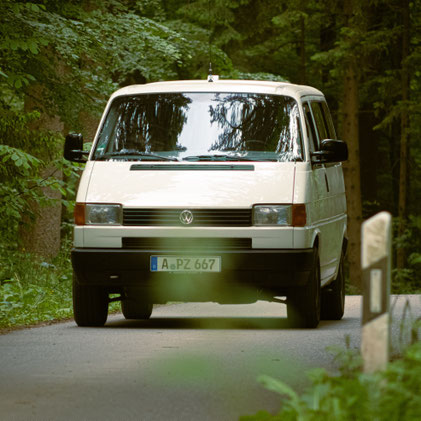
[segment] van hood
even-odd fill
[[[217,162],[185,163],[160,163],[105,161],[89,161],[85,171],[90,174],[85,201],[93,203],[119,203],[126,207],[180,207],[235,208],[250,207],[255,204],[264,203],[292,203],[295,169],[295,163],[255,162],[224,163]]]

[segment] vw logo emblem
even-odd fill
[[[179,218],[181,223],[185,225],[188,225],[192,223],[194,218],[193,215],[193,213],[189,210],[183,210],[180,214]]]

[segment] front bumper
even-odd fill
[[[312,268],[314,249],[265,250],[261,249],[220,251],[214,250],[202,252],[183,252],[147,250],[105,249],[88,249],[74,248],[72,252],[72,264],[79,283],[107,287],[110,292],[120,292],[125,288],[135,288],[145,295],[153,296],[154,302],[165,302],[170,300],[189,301],[219,301],[219,297],[212,296],[236,288],[245,288],[274,296],[286,294],[289,289],[306,285]],[[150,271],[150,255],[171,255],[178,256],[182,254],[192,256],[222,256],[221,273],[166,273]]]

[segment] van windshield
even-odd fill
[[[112,103],[100,131],[93,158],[98,160],[111,159],[136,160],[189,160],[193,161],[222,160],[283,161],[303,161],[302,140],[298,104],[292,97],[251,93],[159,93],[117,97]]]

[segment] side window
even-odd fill
[[[329,138],[328,129],[327,129],[320,102],[312,102],[311,105],[311,109],[312,109],[318,134],[319,136],[319,141]]]
[[[322,107],[323,115],[325,119],[326,127],[328,128],[329,138],[332,139],[336,139],[336,135],[334,126],[330,111],[326,102],[321,102]]]
[[[303,135],[301,123],[299,118],[297,115],[296,119],[297,135],[297,143],[298,149],[296,153],[297,157],[296,159],[299,161],[302,161],[304,156],[304,150]]]
[[[310,151],[315,151],[319,150],[318,140],[317,137],[311,113],[308,103],[304,103],[303,105],[305,117],[305,122],[307,131],[309,138],[310,147]]]

